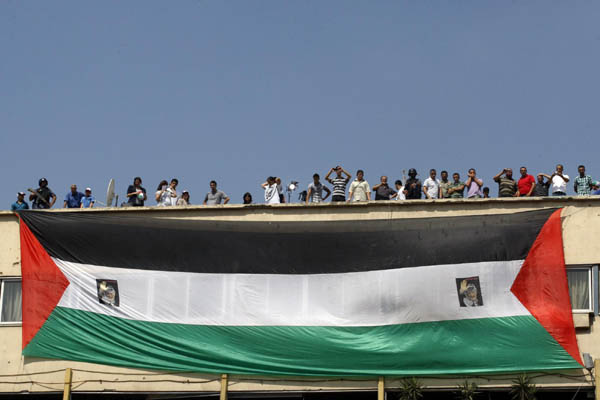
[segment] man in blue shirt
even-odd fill
[[[72,186],[71,184],[71,190],[65,197],[64,204],[64,208],[80,208],[81,206],[81,201],[84,196],[83,193],[77,191],[77,187],[74,183]]]
[[[27,203],[26,203],[24,199],[25,197],[25,193],[23,192],[18,192],[17,195],[17,201],[12,204],[11,206],[11,210],[14,211],[24,210],[29,209],[29,207]]]
[[[95,201],[95,199],[92,195],[92,191],[89,187],[85,189],[85,195],[82,199],[81,204],[81,208],[93,208]]]

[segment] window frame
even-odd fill
[[[12,277],[0,277],[0,327],[11,326],[22,326],[22,314],[21,317],[21,321],[2,321],[2,310],[5,290],[4,289],[4,283],[8,281],[11,282],[18,282],[22,283],[22,277],[18,276]]]
[[[591,265],[566,265],[567,279],[568,283],[568,271],[571,270],[587,271],[588,277],[588,300],[589,308],[585,309],[575,309],[571,303],[571,309],[572,313],[577,314],[584,314],[597,313],[598,304],[597,299],[598,295],[598,291],[596,287],[596,276],[597,266]],[[570,298],[570,292],[569,295]]]

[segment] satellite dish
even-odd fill
[[[106,206],[111,208],[113,200],[115,196],[114,189],[115,183],[114,179],[110,179],[107,190],[106,199]]]

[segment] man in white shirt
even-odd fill
[[[397,192],[396,194],[391,197],[396,199],[394,200],[406,200],[406,191],[404,186],[403,185],[401,180],[395,180],[395,185]]]
[[[261,186],[265,191],[265,202],[268,204],[279,204],[280,200],[279,191],[277,187],[276,178],[271,176],[267,178],[267,182],[263,183]]]
[[[436,179],[437,173],[435,169],[430,169],[430,177],[425,180],[423,184],[423,192],[427,199],[437,199],[439,192],[440,181]]]
[[[363,179],[364,177],[364,170],[357,170],[357,177],[352,183],[349,189],[348,202],[353,201],[370,201],[370,187],[367,181]]]
[[[567,188],[567,182],[569,182],[569,176],[563,173],[563,165],[559,163],[556,167],[556,171],[551,175],[550,179],[552,183],[551,190],[552,196],[565,196]]]

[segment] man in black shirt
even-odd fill
[[[421,199],[421,195],[422,191],[421,190],[422,184],[420,180],[416,177],[417,173],[416,169],[412,168],[408,172],[409,178],[406,182],[405,189],[407,192],[406,199]]]
[[[533,191],[532,196],[540,197],[544,197],[548,196],[549,188],[550,185],[552,181],[550,176],[546,174],[542,173],[541,173],[537,175],[537,183]],[[548,179],[545,183],[543,178],[547,178]]]
[[[48,181],[44,178],[39,179],[39,188],[35,190],[29,189],[27,190],[32,193],[29,197],[29,200],[32,201],[32,209],[48,209],[52,207],[56,201],[56,196],[48,186]]]
[[[376,192],[375,196],[375,200],[389,200],[397,193],[391,188],[390,188],[387,182],[388,178],[387,176],[381,176],[379,184],[373,186],[372,190]]]

